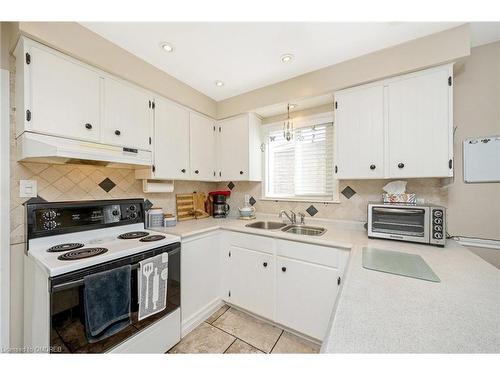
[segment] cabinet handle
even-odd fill
[[[121,135],[121,131],[119,130],[115,130],[114,134],[115,132],[115,135],[120,136]]]
[[[244,172],[242,171],[238,172],[241,174],[239,175],[243,175]]]
[[[402,169],[403,167],[404,169],[404,163],[399,163],[398,166],[398,168]]]
[[[181,172],[184,173],[186,172],[186,169],[182,168],[184,169],[181,169]]]
[[[265,267],[267,267],[268,263],[266,262],[264,262],[263,265]]]
[[[90,123],[86,123],[85,126],[85,128],[89,130],[92,129],[92,125]]]
[[[195,174],[199,174],[199,170],[195,170]]]
[[[370,167],[371,170],[375,170],[376,168],[377,167],[373,164],[371,164]]]
[[[281,268],[282,272],[286,272],[286,267],[283,267]]]

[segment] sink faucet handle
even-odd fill
[[[300,218],[300,224],[304,225],[305,223],[305,214],[303,212],[299,212],[298,214]]]
[[[291,220],[292,224],[296,224],[296,213],[292,210],[290,210],[291,216]]]

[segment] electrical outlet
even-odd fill
[[[36,197],[37,195],[37,181],[35,180],[20,180],[19,183],[19,197]]]

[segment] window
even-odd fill
[[[289,141],[285,141],[282,125],[269,126],[266,133],[266,156],[265,160],[266,166],[265,197],[271,199],[314,201],[334,201],[337,193],[337,182],[334,178],[333,145],[333,122],[323,119],[300,124],[295,123],[295,129],[293,139]]]

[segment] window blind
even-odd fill
[[[295,129],[292,141],[286,141],[282,129],[275,128],[269,130],[267,140],[267,174],[266,193],[268,197],[305,199],[309,198],[320,199],[332,199],[334,187],[333,167],[333,123],[329,122]]]

